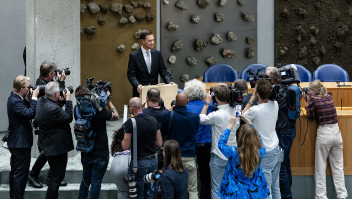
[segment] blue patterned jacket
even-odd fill
[[[227,128],[223,133],[218,142],[218,146],[221,152],[229,159],[224,176],[217,194],[223,199],[232,199],[236,198],[247,199],[253,198],[254,199],[265,199],[269,194],[269,189],[268,189],[262,169],[260,165],[258,167],[253,173],[251,179],[245,176],[244,172],[240,166],[239,155],[236,149],[239,147],[233,146],[227,146],[227,141],[231,131]],[[259,151],[259,157],[262,158],[266,151],[262,141],[262,147]]]

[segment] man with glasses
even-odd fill
[[[8,145],[11,155],[10,166],[11,164],[11,171],[9,176],[10,186],[10,199],[21,199],[23,198],[29,171],[31,156],[31,148],[33,144],[33,139],[32,128],[30,120],[35,118],[36,112],[37,97],[39,93],[39,89],[34,90],[31,98],[29,83],[30,78],[25,76],[20,75],[15,78],[13,85],[14,90],[9,97],[7,103],[7,110],[9,122],[9,130]]]
[[[38,145],[42,148],[43,152],[47,159],[50,166],[51,179],[48,184],[46,199],[53,199],[58,198],[58,192],[60,184],[64,178],[68,159],[67,153],[74,149],[70,125],[73,119],[73,110],[70,91],[67,88],[64,95],[65,99],[65,110],[56,102],[59,100],[60,92],[59,83],[55,82],[49,82],[45,87],[45,97],[39,98],[38,100],[36,112],[36,118],[39,128],[39,134]]]
[[[39,175],[42,169],[46,163],[47,159],[42,151],[41,147],[39,146],[38,146],[40,153],[35,163],[32,168],[28,181],[29,186],[31,186],[35,188],[43,188],[43,186],[39,180]],[[57,68],[56,64],[45,61],[41,64],[40,69],[40,75],[36,81],[36,85],[45,85],[54,80],[55,75],[55,71]],[[66,76],[64,71],[62,71],[62,74],[57,73],[58,80],[60,87],[60,88],[64,89],[65,88],[65,84],[64,80],[66,79]],[[62,107],[65,103],[65,100],[61,95],[58,100]],[[45,94],[42,90],[37,97],[41,97],[45,95]],[[60,185],[61,186],[65,186],[68,184],[64,181],[62,181]],[[49,173],[47,183],[48,185],[48,180],[49,182],[51,176],[50,171]],[[36,120],[34,120],[34,123],[36,127]]]

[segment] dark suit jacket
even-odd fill
[[[35,118],[36,112],[36,108],[37,100],[32,100],[30,104],[24,100],[22,100],[20,96],[12,92],[8,99],[7,104],[7,111],[8,115],[10,132],[8,139],[8,146],[12,148],[28,148],[32,147],[33,143],[33,137],[32,128],[30,120]]]
[[[166,84],[170,83],[170,79],[167,73],[167,70],[165,66],[163,58],[161,54],[158,50],[151,49],[151,73],[149,74],[147,66],[141,49],[140,49],[130,54],[130,58],[129,60],[128,67],[127,76],[130,82],[133,87],[133,97],[139,97],[137,90],[137,86],[141,84],[142,85],[153,85],[158,84],[158,75],[159,73]]]
[[[65,111],[55,102],[48,98],[43,97],[38,99],[36,120],[38,124],[39,128],[39,139],[38,143],[44,152],[44,156],[53,156],[63,154],[68,152],[74,149],[70,125],[73,119],[73,112],[72,101],[66,101],[65,107]]]

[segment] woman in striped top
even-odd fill
[[[343,199],[347,197],[347,193],[345,185],[343,166],[343,146],[341,133],[339,129],[336,110],[331,93],[327,93],[327,89],[323,86],[319,80],[313,80],[308,86],[307,96],[305,93],[304,98],[307,104],[306,109],[308,117],[310,121],[316,121],[318,125],[315,152],[315,188],[316,186],[315,198],[327,199],[326,192],[326,170],[327,158],[329,158],[330,165],[332,172],[333,179],[337,195],[337,198]]]

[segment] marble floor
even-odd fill
[[[10,153],[6,148],[0,147],[0,172],[3,171],[9,171],[11,170],[10,163],[10,158],[11,154]],[[107,124],[107,131],[109,142],[109,150],[112,140],[112,136],[115,130],[117,130],[121,127],[123,122],[123,118],[119,119],[121,120],[115,121],[108,121]],[[82,170],[81,160],[81,156],[79,152],[75,156],[68,159],[67,170]],[[30,167],[31,169],[36,160],[36,158],[31,158],[31,165]],[[109,171],[110,167],[111,163],[113,159],[110,155],[108,169]],[[47,164],[46,164],[43,169],[44,171],[49,169],[49,165]],[[2,134],[4,133],[0,134],[0,138],[2,138],[4,134]],[[1,146],[2,146],[3,142],[1,140],[0,142]]]

